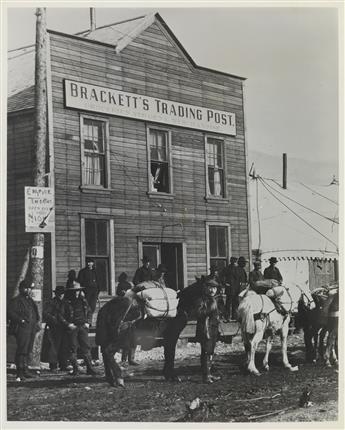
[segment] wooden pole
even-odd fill
[[[46,147],[47,131],[47,109],[46,76],[46,12],[45,8],[36,8],[36,45],[35,68],[35,107],[34,130],[34,165],[33,174],[34,186],[41,187],[45,186]],[[36,293],[35,300],[39,310],[40,316],[42,316],[43,284],[44,278],[44,233],[34,233],[32,245],[36,251],[31,253],[31,277]],[[36,367],[40,365],[40,355],[42,334],[40,332],[36,338],[34,346],[31,364]]]
[[[283,153],[283,189],[287,189],[287,154],[285,153]]]
[[[96,29],[96,17],[95,8],[90,8],[90,30],[93,31]]]

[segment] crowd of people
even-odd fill
[[[87,259],[86,267],[82,268],[77,275],[73,269],[68,274],[67,281],[65,286],[58,285],[54,291],[54,297],[44,305],[43,319],[46,322],[41,351],[41,361],[48,362],[51,370],[68,371],[70,375],[76,376],[80,372],[77,359],[79,354],[84,360],[86,367],[87,374],[96,375],[91,356],[91,349],[89,341],[89,331],[92,321],[92,316],[95,311],[100,289],[94,259]],[[248,286],[254,289],[258,280],[275,279],[281,283],[282,277],[279,270],[276,266],[277,261],[275,257],[270,258],[270,264],[262,274],[260,260],[254,261],[254,269],[247,276],[246,267],[248,261],[243,257],[237,258],[232,256],[229,265],[222,270],[215,266],[211,266],[210,273],[207,277],[207,289],[212,290],[211,296],[220,296],[225,295],[224,317],[225,321],[236,319],[239,302],[239,294]],[[8,318],[10,322],[10,332],[16,337],[17,345],[15,360],[18,380],[33,377],[28,368],[28,364],[36,333],[40,330],[40,321],[38,309],[34,301],[31,297],[31,287],[24,279],[19,286],[19,294],[10,301],[8,309]],[[154,281],[164,288],[168,287],[166,279],[167,269],[162,263],[156,269],[152,268],[150,259],[144,255],[142,262],[142,266],[137,269],[131,283],[128,279],[128,275],[124,272],[119,275],[116,291],[116,296],[121,297],[125,295],[128,290],[136,291],[136,287],[144,281]],[[216,336],[208,336],[206,341],[200,333],[204,333],[197,326],[197,335],[202,347],[202,366],[207,374],[208,361],[205,357],[213,354]],[[122,361],[134,365],[138,364],[135,360],[136,344],[134,340],[126,349],[122,349]],[[214,331],[218,323],[213,324]],[[212,332],[212,323],[209,328]],[[219,319],[217,314],[215,321]]]

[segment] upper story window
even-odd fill
[[[225,198],[225,192],[224,181],[225,177],[224,170],[224,144],[223,140],[210,137],[206,137],[206,152],[207,174],[207,196],[210,197]]]
[[[170,135],[169,131],[160,129],[150,128],[148,130],[148,153],[149,155],[148,160],[149,164],[148,168],[149,174],[149,192],[172,193],[171,168],[170,143]]]
[[[82,162],[82,184],[86,186],[96,186],[106,188],[108,187],[108,173],[107,160],[108,138],[108,125],[107,121],[88,117],[82,115],[81,120]]]

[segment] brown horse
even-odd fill
[[[131,342],[136,331],[154,331],[157,336],[157,320],[159,325],[160,334],[163,338],[164,354],[164,362],[163,375],[167,381],[179,382],[180,380],[176,373],[174,368],[176,344],[180,334],[186,325],[189,319],[197,320],[200,328],[200,323],[205,320],[206,314],[200,315],[199,312],[201,305],[200,301],[204,296],[205,287],[208,282],[207,277],[200,277],[197,281],[180,292],[176,316],[173,318],[167,318],[160,320],[153,318],[149,318],[143,319],[144,314],[141,307],[142,303],[137,302],[138,296],[134,297],[116,297],[105,304],[101,309],[97,317],[96,332],[96,344],[100,345],[104,363],[106,378],[111,385],[116,385],[124,386],[123,375],[122,370],[116,362],[113,355],[122,348],[128,347],[128,342]],[[216,307],[220,303],[218,297]]]
[[[300,304],[298,311],[298,320],[304,332],[304,339],[306,350],[306,361],[316,363],[318,357],[322,358],[327,366],[331,366],[331,361],[337,364],[336,349],[338,326],[339,296],[337,287],[330,289],[325,287],[312,293],[313,298],[316,304],[316,308],[312,310],[308,310]],[[325,338],[326,339],[326,346],[325,347]]]

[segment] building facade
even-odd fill
[[[197,66],[160,16],[154,14],[71,36],[48,30],[47,85],[48,126],[47,157],[47,185],[54,189],[55,202],[53,214],[54,230],[45,235],[45,297],[49,297],[56,284],[65,284],[68,270],[83,268],[87,257],[94,257],[103,297],[114,295],[118,275],[124,271],[132,278],[144,255],[150,257],[154,266],[164,262],[168,269],[168,283],[173,289],[185,288],[198,275],[207,273],[211,265],[225,266],[231,255],[250,257],[246,154],[243,97],[243,78]],[[25,230],[24,209],[24,186],[32,185],[34,87],[33,82],[34,52],[32,47],[9,53],[8,151],[7,273],[8,295],[12,295],[31,237]]]

